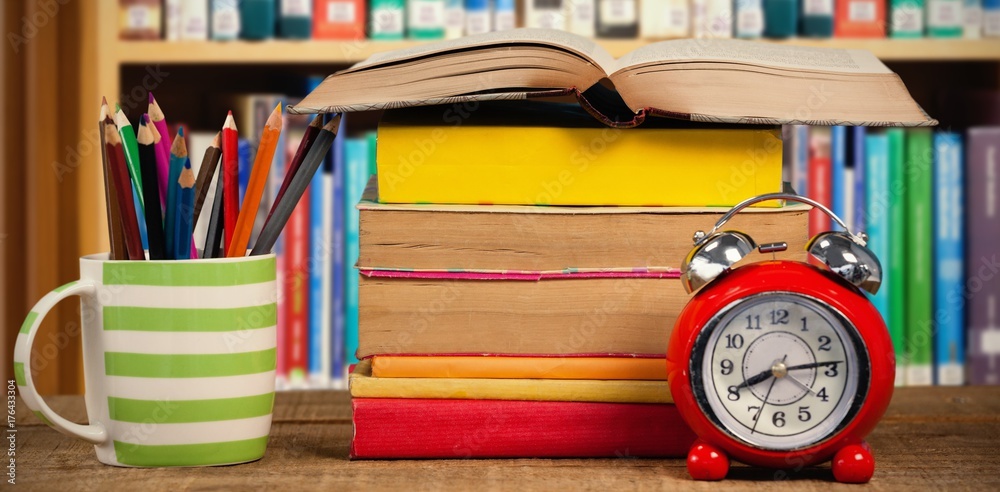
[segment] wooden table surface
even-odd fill
[[[743,490],[827,490],[833,488],[861,488],[833,483],[828,465],[791,474],[787,479],[774,481],[774,472],[735,465],[725,483],[695,483],[688,478],[683,459],[574,459],[349,461],[347,455],[352,429],[348,394],[344,392],[280,392],[276,398],[274,422],[266,456],[256,463],[208,468],[141,469],[112,467],[98,463],[92,446],[60,434],[40,423],[19,400],[16,435],[17,485],[40,490],[87,490],[190,489],[269,488],[297,490],[395,489],[409,491],[449,489],[560,490],[600,489],[605,491],[667,489],[715,490],[721,486]],[[886,416],[868,439],[876,452],[877,468],[873,480],[865,490],[936,489],[972,488],[1000,490],[1000,387],[969,387],[961,388],[898,388]],[[86,422],[82,396],[48,397],[51,407],[71,421]]]

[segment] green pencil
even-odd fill
[[[135,131],[119,105],[115,105],[117,110],[115,117],[115,122],[120,136],[128,170],[136,190],[143,190],[142,183],[141,168]],[[143,196],[141,191],[137,194],[140,205],[145,208]],[[136,211],[141,214],[142,211]]]

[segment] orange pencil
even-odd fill
[[[237,257],[246,255],[251,233],[263,192],[267,182],[267,178],[282,128],[281,105],[279,102],[265,123],[240,212],[232,241],[227,251],[227,257]]]

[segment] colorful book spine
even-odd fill
[[[968,129],[968,156],[966,172],[967,210],[967,257],[966,265],[968,292],[963,293],[967,296],[969,383],[976,385],[1000,385],[1000,281],[997,277],[1000,272],[1000,244],[997,240],[997,233],[1000,229],[1000,208],[998,204],[997,194],[1000,189],[1000,127],[977,127]]]
[[[238,140],[238,169],[239,203],[243,203],[251,172],[253,147],[249,140],[242,138]]]
[[[705,23],[707,30],[707,36],[713,38],[732,38],[734,29],[733,21],[732,4],[730,0],[706,0]]]
[[[967,39],[978,39],[982,37],[983,21],[983,10],[982,6],[983,0],[963,0],[963,37]]]
[[[333,164],[332,214],[333,218],[332,255],[332,290],[331,311],[332,323],[331,346],[331,378],[337,388],[342,389],[347,376],[347,370],[345,344],[345,228],[346,200],[344,196],[344,180],[346,167],[344,138],[339,138],[334,141],[332,154]],[[346,135],[342,126],[337,132],[341,135]]]
[[[855,173],[855,169],[851,167],[845,167],[842,173],[843,177],[843,181],[846,185],[843,189],[843,195],[844,213],[841,217],[844,222],[850,226],[855,222],[855,212],[854,205],[856,197],[855,194],[855,188],[853,185]],[[841,229],[837,225],[835,229]],[[859,229],[851,229],[854,230],[861,230]]]
[[[563,0],[527,0],[525,7],[525,27],[536,28],[542,28],[566,30],[566,21],[563,6]]]
[[[444,37],[447,39],[456,39],[462,37],[465,32],[465,9],[463,4],[463,0],[446,0],[444,8]]]
[[[882,257],[887,264],[883,265],[884,274],[892,288],[887,289],[889,306],[888,326],[896,357],[896,386],[905,385],[908,362],[906,355],[907,317],[906,303],[907,261],[906,222],[907,218],[905,188],[906,178],[905,153],[906,134],[903,129],[893,128],[886,131],[888,148],[889,177],[887,197],[889,201],[888,255]]]
[[[275,37],[275,29],[277,24],[276,15],[277,9],[276,0],[241,0],[239,3],[240,15],[240,35],[242,39],[257,40],[270,39]]]
[[[182,0],[181,9],[180,32],[180,40],[191,41],[203,41],[208,39],[209,25],[208,21],[209,11],[208,0]]]
[[[829,208],[832,201],[832,165],[830,151],[830,130],[825,128],[814,127],[810,133],[810,151],[807,196]],[[809,221],[809,235],[813,236],[822,232],[831,230],[831,221],[829,217],[818,210],[811,210]]]
[[[492,25],[490,4],[490,0],[465,0],[464,11],[465,11],[464,20],[465,24],[464,31],[466,35],[474,35],[492,31]]]
[[[356,205],[360,199],[368,177],[368,138],[351,137],[345,140],[344,218],[345,244],[344,284],[345,312],[345,340],[346,360],[348,364],[357,363],[356,355],[358,344],[358,298],[359,274],[355,268],[359,255],[359,217]]]
[[[278,24],[278,33],[282,38],[289,39],[310,39],[312,32],[312,0],[279,0],[280,4],[280,14]]]
[[[847,128],[843,126],[833,126],[830,130],[831,174],[831,208],[833,212],[847,222],[844,218],[847,214],[848,208],[846,200],[848,185],[846,174],[847,162]],[[831,223],[832,228],[841,229],[835,224]]]
[[[240,16],[238,0],[213,0],[211,7],[211,38],[215,40],[234,40],[238,38],[240,34]]]
[[[372,40],[396,40],[403,39],[405,34],[405,4],[404,0],[372,0],[370,3],[370,18],[369,35]]]
[[[792,37],[797,33],[798,27],[798,0],[763,0],[764,16],[764,36],[770,38],[782,39]]]
[[[886,133],[870,133],[865,136],[865,161],[864,172],[865,194],[868,198],[864,210],[865,231],[869,237],[868,247],[882,263],[883,272],[881,287],[877,293],[869,296],[872,302],[881,314],[887,326],[892,328],[889,303],[890,292],[894,289],[893,278],[888,269],[891,259],[889,246],[890,242],[890,208],[891,204],[890,183],[889,142]]]
[[[963,0],[927,0],[927,5],[926,20],[928,36],[938,38],[960,38],[963,34],[964,12]]]
[[[566,8],[566,14],[567,30],[572,33],[591,38],[596,36],[597,12],[595,0],[566,0],[565,4]]]
[[[313,26],[313,38],[322,39],[351,40],[365,39],[366,15],[366,5],[364,0],[317,0],[314,5]]]
[[[593,379],[612,380],[666,380],[666,367],[664,358],[625,357],[559,357],[491,356],[376,356],[371,359],[372,376],[380,378],[461,378],[506,379],[558,379],[581,380]]]
[[[282,308],[286,310],[287,330],[286,341],[288,381],[289,388],[301,388],[305,386],[308,369],[309,293],[309,255],[310,195],[313,190],[307,189],[287,222],[285,241],[286,269],[285,280],[288,294]]]
[[[119,0],[119,38],[131,40],[152,40],[161,38],[161,19],[162,13],[160,0]]]
[[[833,32],[834,0],[802,0],[802,12],[799,31],[800,35],[807,37],[820,38],[828,38],[833,36]]]
[[[963,144],[961,135],[953,132],[939,132],[934,134],[934,191],[935,237],[933,247],[935,257],[934,274],[934,328],[935,378],[938,385],[964,385],[964,314],[962,297],[964,284],[964,215]]]
[[[1000,0],[982,0],[982,36],[991,38],[1000,37]]]
[[[690,36],[690,5],[688,0],[665,0],[658,2],[640,1],[640,38],[647,39],[679,38]]]
[[[597,0],[596,35],[602,38],[618,38],[633,39],[637,37],[639,30],[638,9],[637,0]]]
[[[317,300],[322,306],[321,313],[322,319],[320,336],[318,342],[320,346],[320,363],[318,368],[319,372],[313,380],[321,388],[330,387],[334,373],[333,328],[334,321],[332,297],[333,293],[333,258],[334,252],[333,237],[333,217],[336,211],[334,206],[332,158],[328,157],[324,165],[322,173],[323,194],[321,206],[322,224],[321,230],[323,245],[320,265],[321,277],[321,294]]]
[[[834,37],[841,37],[885,38],[885,15],[886,3],[881,0],[837,0],[834,27]]]
[[[890,36],[894,38],[918,38],[924,36],[924,0],[890,0]]]
[[[445,0],[406,0],[407,28],[407,37],[413,39],[441,39],[445,37]]]
[[[809,137],[810,127],[806,125],[793,125],[792,150],[794,161],[792,165],[792,183],[794,191],[801,195],[807,195],[807,188],[809,161]]]
[[[481,400],[358,398],[352,400],[354,431],[350,454],[355,459],[428,458],[464,458],[647,457],[685,457],[694,439],[694,434],[684,423],[673,404],[654,404]],[[470,439],[470,436],[489,436],[489,439]]]
[[[764,23],[763,0],[735,0],[735,36],[739,38],[758,38],[762,36],[764,32]]]
[[[516,6],[514,0],[494,0],[493,5],[493,30],[498,31],[510,30],[516,28]]]
[[[167,41],[178,41],[180,38],[181,14],[181,6],[182,0],[164,0],[163,5],[164,29],[163,38]]]
[[[314,175],[310,185],[309,206],[309,253],[307,266],[309,307],[308,320],[308,376],[309,384],[314,387],[325,387],[329,370],[329,365],[324,369],[323,353],[329,351],[329,341],[324,340],[324,332],[329,330],[329,313],[325,310],[330,293],[324,292],[323,277],[329,275],[329,270],[324,268],[324,255],[329,245],[324,230],[324,223],[326,212],[325,203],[328,193],[325,187],[324,170],[319,170]]]
[[[906,167],[908,179],[905,192],[907,213],[906,220],[906,262],[907,278],[905,284],[907,311],[906,353],[908,361],[906,386],[925,386],[933,383],[932,355],[933,347],[933,266],[933,180],[932,135],[930,129],[912,129],[907,131],[906,142]]]
[[[853,165],[854,175],[853,183],[849,183],[848,186],[854,186],[854,198],[853,207],[854,221],[847,224],[855,231],[864,231],[867,226],[864,219],[866,207],[867,194],[865,188],[866,141],[867,128],[861,126],[851,127],[851,144],[852,156],[851,161]]]

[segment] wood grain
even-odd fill
[[[19,401],[17,443],[17,483],[31,490],[175,489],[229,489],[238,485],[259,488],[340,490],[349,487],[358,489],[435,490],[497,490],[669,489],[716,490],[721,484],[693,482],[687,477],[684,460],[599,459],[595,460],[467,460],[347,461],[348,446],[351,433],[349,398],[345,392],[279,392],[267,455],[256,463],[226,467],[171,469],[131,469],[106,466],[98,462],[90,446],[44,427]],[[968,387],[964,388],[906,388],[897,390],[887,415],[870,438],[879,465],[874,478],[865,490],[946,489],[962,488],[999,489],[1000,480],[1000,387]],[[736,465],[723,485],[736,490],[789,490],[804,491],[859,490],[856,486],[833,484],[828,465],[795,472],[777,472]],[[81,396],[50,397],[49,404],[64,416],[81,423],[86,419]]]

